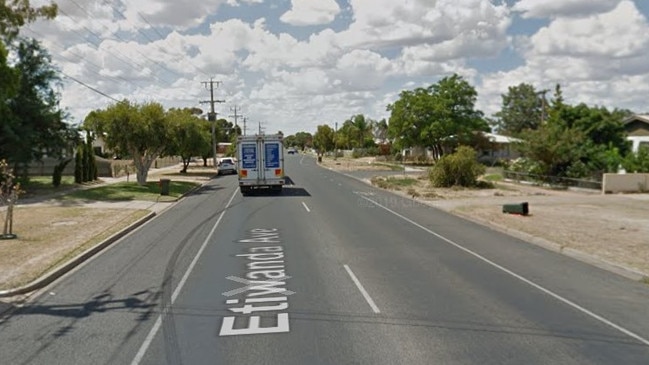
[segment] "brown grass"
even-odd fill
[[[13,288],[27,283],[105,239],[146,215],[149,211],[143,210],[111,209],[103,209],[76,207],[62,207],[30,206],[28,207],[17,207],[14,212],[14,221],[13,232],[18,235],[17,239],[0,241],[0,289]],[[4,218],[4,213],[0,217]]]

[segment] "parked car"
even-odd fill
[[[289,154],[296,154],[299,152],[294,148],[292,147],[288,149],[287,152]]]
[[[218,162],[217,169],[217,174],[219,175],[232,174],[236,174],[237,172],[236,164],[233,158],[223,158]]]

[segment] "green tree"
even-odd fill
[[[2,132],[0,147],[0,157],[6,158],[14,164],[15,168],[19,165],[25,166],[33,160],[40,160],[44,154],[54,157],[60,157],[67,154],[78,138],[77,130],[63,120],[65,116],[59,105],[60,94],[54,89],[59,80],[56,70],[52,67],[50,55],[45,51],[36,40],[20,42],[16,51],[17,61],[15,65],[15,72],[18,76],[15,92],[4,104],[5,113],[0,124]]]
[[[326,125],[319,125],[316,132],[313,137],[314,146],[321,154],[331,150],[334,148],[334,130],[330,126]]]
[[[200,156],[206,150],[211,150],[211,140],[205,138],[204,128],[200,125],[205,122],[186,110],[179,110],[175,109],[168,112],[170,133],[173,143],[170,150],[166,154],[181,156],[183,167],[180,173],[186,173],[189,164],[193,156]]]
[[[409,91],[402,91],[399,98],[395,103],[388,105],[387,110],[391,112],[388,127],[389,136],[394,139],[396,147],[401,148],[417,146],[432,148],[435,156],[440,156],[460,145],[470,143],[476,131],[488,131],[489,127],[483,117],[483,113],[475,108],[477,93],[475,89],[458,74],[444,78],[427,88],[419,88]]]
[[[0,113],[0,160],[11,158],[12,148],[15,144],[15,140],[19,138],[16,133],[18,121],[11,112],[9,105],[9,101],[15,97],[17,91],[19,76],[18,72],[7,64],[7,59],[8,53],[1,41],[0,44],[0,86]]]
[[[287,136],[284,139],[284,147],[295,147],[301,150],[312,147],[313,143],[313,137],[310,133],[302,131],[303,132],[297,132],[296,134]]]
[[[29,0],[10,0],[0,3],[0,36],[2,36],[4,42],[9,42],[15,38],[19,33],[21,27],[38,19],[38,18],[53,19],[57,14],[57,5],[53,3],[39,7],[32,7]]]
[[[577,161],[581,160],[585,157],[587,149],[585,147],[588,140],[583,132],[574,128],[568,128],[559,121],[551,121],[535,130],[529,130],[522,134],[522,138],[526,141],[518,146],[523,156],[537,162],[538,170],[530,172],[541,175],[548,176],[567,176],[571,166]]]
[[[373,123],[375,122],[361,114],[352,116],[349,120],[351,123],[351,136],[353,147],[362,148],[366,147],[368,145],[373,145],[372,133]]]
[[[524,156],[531,160],[537,169],[536,173],[549,176],[564,176],[578,178],[589,178],[596,177],[605,172],[615,172],[623,161],[623,157],[629,153],[630,145],[627,140],[622,120],[632,112],[618,109],[611,111],[603,107],[591,107],[583,103],[576,105],[570,105],[565,103],[560,85],[556,85],[554,93],[549,106],[548,117],[545,123],[536,130],[523,133],[523,138],[526,142],[520,145],[520,149]]]
[[[164,108],[159,103],[151,102],[139,104],[124,100],[109,106],[105,109],[92,112],[87,116],[84,122],[84,127],[102,136],[108,148],[115,151],[125,152],[132,156],[136,171],[137,183],[145,186],[149,170],[155,159],[162,154],[173,139],[169,134],[169,123]]]
[[[495,116],[494,125],[500,133],[517,136],[526,129],[537,129],[540,124],[542,116],[544,103],[540,95],[531,84],[522,83],[517,86],[510,86],[507,93],[502,95],[502,105],[501,109]]]
[[[388,124],[386,120],[387,119],[381,119],[381,120],[374,123],[373,126],[373,135],[374,139],[376,139],[380,141],[380,143],[384,144],[388,142]]]
[[[83,177],[83,149],[81,144],[79,144],[76,149],[75,158],[75,165],[74,169],[75,183],[80,184],[84,182]]]

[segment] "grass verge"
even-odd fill
[[[171,181],[169,188],[169,195],[160,195],[161,188],[158,182],[147,182],[146,185],[139,185],[135,182],[123,182],[74,191],[60,198],[63,200],[74,200],[78,199],[83,200],[108,201],[129,201],[133,200],[156,201],[174,201],[187,192],[200,185],[198,183],[182,181]]]
[[[411,187],[417,184],[418,182],[417,178],[403,177],[373,177],[370,182],[374,185],[384,189],[397,190],[401,190],[402,188],[406,188]]]

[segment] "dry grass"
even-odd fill
[[[111,209],[103,209],[76,207],[55,207],[32,206],[28,207],[16,207],[14,214],[14,223],[13,232],[18,235],[17,239],[0,241],[0,289],[6,289],[16,287],[27,283],[37,278],[41,275],[87,249],[146,215],[149,211],[143,210]]]
[[[570,191],[559,191],[538,187],[499,182],[493,188],[481,189],[453,188],[433,188],[426,179],[417,179],[417,183],[408,185],[407,193],[399,190],[399,184],[388,184],[386,177],[375,177],[370,181],[377,186],[411,198],[426,202],[432,206],[464,216],[522,232],[557,243],[561,247],[574,249],[622,266],[631,268],[649,275],[649,197],[645,195],[607,195]],[[531,216],[524,217],[502,213],[502,204],[524,202],[529,202]]]

